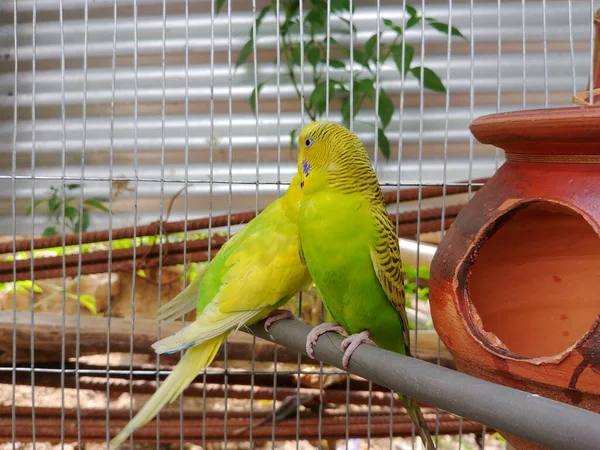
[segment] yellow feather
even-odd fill
[[[296,175],[284,196],[270,205],[222,248],[215,258],[190,286],[160,310],[160,317],[169,320],[191,310],[196,303],[197,316],[195,321],[180,331],[155,343],[153,347],[157,353],[171,353],[188,348],[187,352],[172,373],[135,417],[119,434],[113,441],[114,446],[119,445],[136,429],[151,420],[166,403],[177,396],[203,368],[211,363],[221,344],[228,334],[267,317],[275,309],[290,299],[311,281],[310,274],[300,263],[298,247],[297,219],[299,202],[302,195],[300,188],[300,176]]]
[[[189,349],[167,378],[160,386],[158,390],[121,432],[111,441],[111,448],[118,448],[129,436],[134,430],[146,424],[159,412],[162,407],[176,399],[179,395],[193,380],[202,369],[213,360],[218,350],[226,335],[221,335]]]

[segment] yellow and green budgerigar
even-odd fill
[[[384,198],[367,152],[363,144],[354,133],[339,125],[318,120],[305,126],[299,136],[300,151],[297,166],[302,176],[303,194],[299,213],[298,224],[302,260],[306,263],[315,285],[328,312],[335,322],[327,322],[316,327],[309,334],[306,346],[307,353],[312,357],[313,349],[320,335],[330,331],[341,332],[345,330],[350,336],[341,343],[344,353],[343,364],[347,368],[351,355],[360,344],[369,344],[409,356],[409,326],[406,313],[402,265],[397,234],[387,212]],[[418,404],[414,400],[398,394],[428,450],[435,449],[428,428]]]
[[[111,442],[112,449],[118,447],[138,428],[149,422],[168,403],[172,402],[214,358],[221,344],[231,332],[266,318],[265,326],[266,330],[277,320],[294,317],[291,312],[276,309],[286,303],[298,292],[312,283],[309,272],[300,262],[297,222],[299,203],[301,199],[300,174],[296,174],[284,196],[273,202],[228,241],[202,273],[198,275],[188,287],[159,311],[159,319],[168,322],[177,318],[196,308],[196,320],[178,332],[153,344],[155,351],[160,354],[169,354],[188,349],[177,365],[155,393],[129,423]]]

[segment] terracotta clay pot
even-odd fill
[[[458,370],[486,380],[516,388],[600,413],[600,107],[572,107],[541,110],[530,110],[484,116],[473,121],[470,127],[473,134],[480,142],[502,148],[506,153],[506,161],[460,213],[440,244],[432,262],[430,286],[431,310],[435,329],[455,359]],[[516,449],[542,448],[509,435],[504,435]]]

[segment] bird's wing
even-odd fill
[[[250,223],[243,231],[243,238],[230,244],[219,260],[213,260],[212,274],[205,274],[206,285],[201,295],[206,297],[206,303],[202,305],[195,321],[177,333],[156,343],[155,350],[160,353],[179,351],[227,332],[233,331],[250,322],[259,320],[284,301],[290,298],[308,282],[307,270],[300,265],[296,234],[287,221],[278,216],[279,209],[271,208],[273,215],[269,213]]]
[[[303,251],[302,246],[300,235],[298,235],[298,245],[299,255],[300,261],[303,267],[307,267],[307,265]]]
[[[265,233],[265,236],[256,236],[253,242],[241,248],[229,257],[227,263],[232,265],[223,278],[223,286],[219,293],[220,311],[229,313],[251,309],[258,310],[272,307],[284,299],[292,296],[302,288],[307,282],[306,275],[307,271],[301,266],[300,262],[296,236],[287,236],[276,233]]]
[[[260,222],[255,222],[253,232],[245,236],[243,244],[231,249],[227,256],[225,272],[222,276],[222,287],[218,294],[220,309],[223,313],[229,313],[248,310],[260,310],[273,307],[283,300],[295,295],[309,280],[308,270],[301,266],[299,255],[297,229],[289,220],[281,208],[272,208],[267,215],[263,215]]]
[[[211,266],[210,262],[204,266],[197,274],[193,280],[186,288],[170,301],[159,308],[157,319],[164,325],[173,321],[193,310],[197,309],[199,294],[199,290],[200,284],[205,274]],[[222,246],[216,256],[226,252],[228,248],[236,245],[237,239],[240,233],[236,233],[229,238]]]
[[[198,300],[198,293],[200,284],[205,273],[210,265],[206,265],[203,269],[200,270],[196,276],[188,286],[170,301],[159,308],[157,319],[159,321],[164,325],[177,319],[191,311],[196,309]]]
[[[388,298],[398,313],[402,323],[404,341],[407,352],[410,350],[410,343],[409,325],[405,308],[405,301],[404,278],[402,270],[402,262],[399,247],[398,238],[393,225],[384,206],[375,211],[373,215],[375,222],[375,238],[370,249],[371,260],[378,279]]]

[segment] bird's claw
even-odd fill
[[[286,310],[279,310],[279,309],[271,312],[265,321],[264,326],[265,331],[269,332],[269,329],[275,322],[286,319],[293,319],[293,320],[297,319],[295,315],[290,311]]]
[[[314,358],[314,347],[317,343],[320,336],[328,332],[335,332],[340,334],[344,332],[344,328],[335,322],[326,322],[314,327],[309,333],[307,337],[306,346],[306,351],[309,357]]]
[[[365,330],[365,331],[351,335],[342,341],[341,346],[342,351],[344,351],[344,355],[342,361],[343,367],[347,369],[350,359],[355,350],[361,345],[364,344],[376,346],[375,342],[372,340],[369,332]]]

